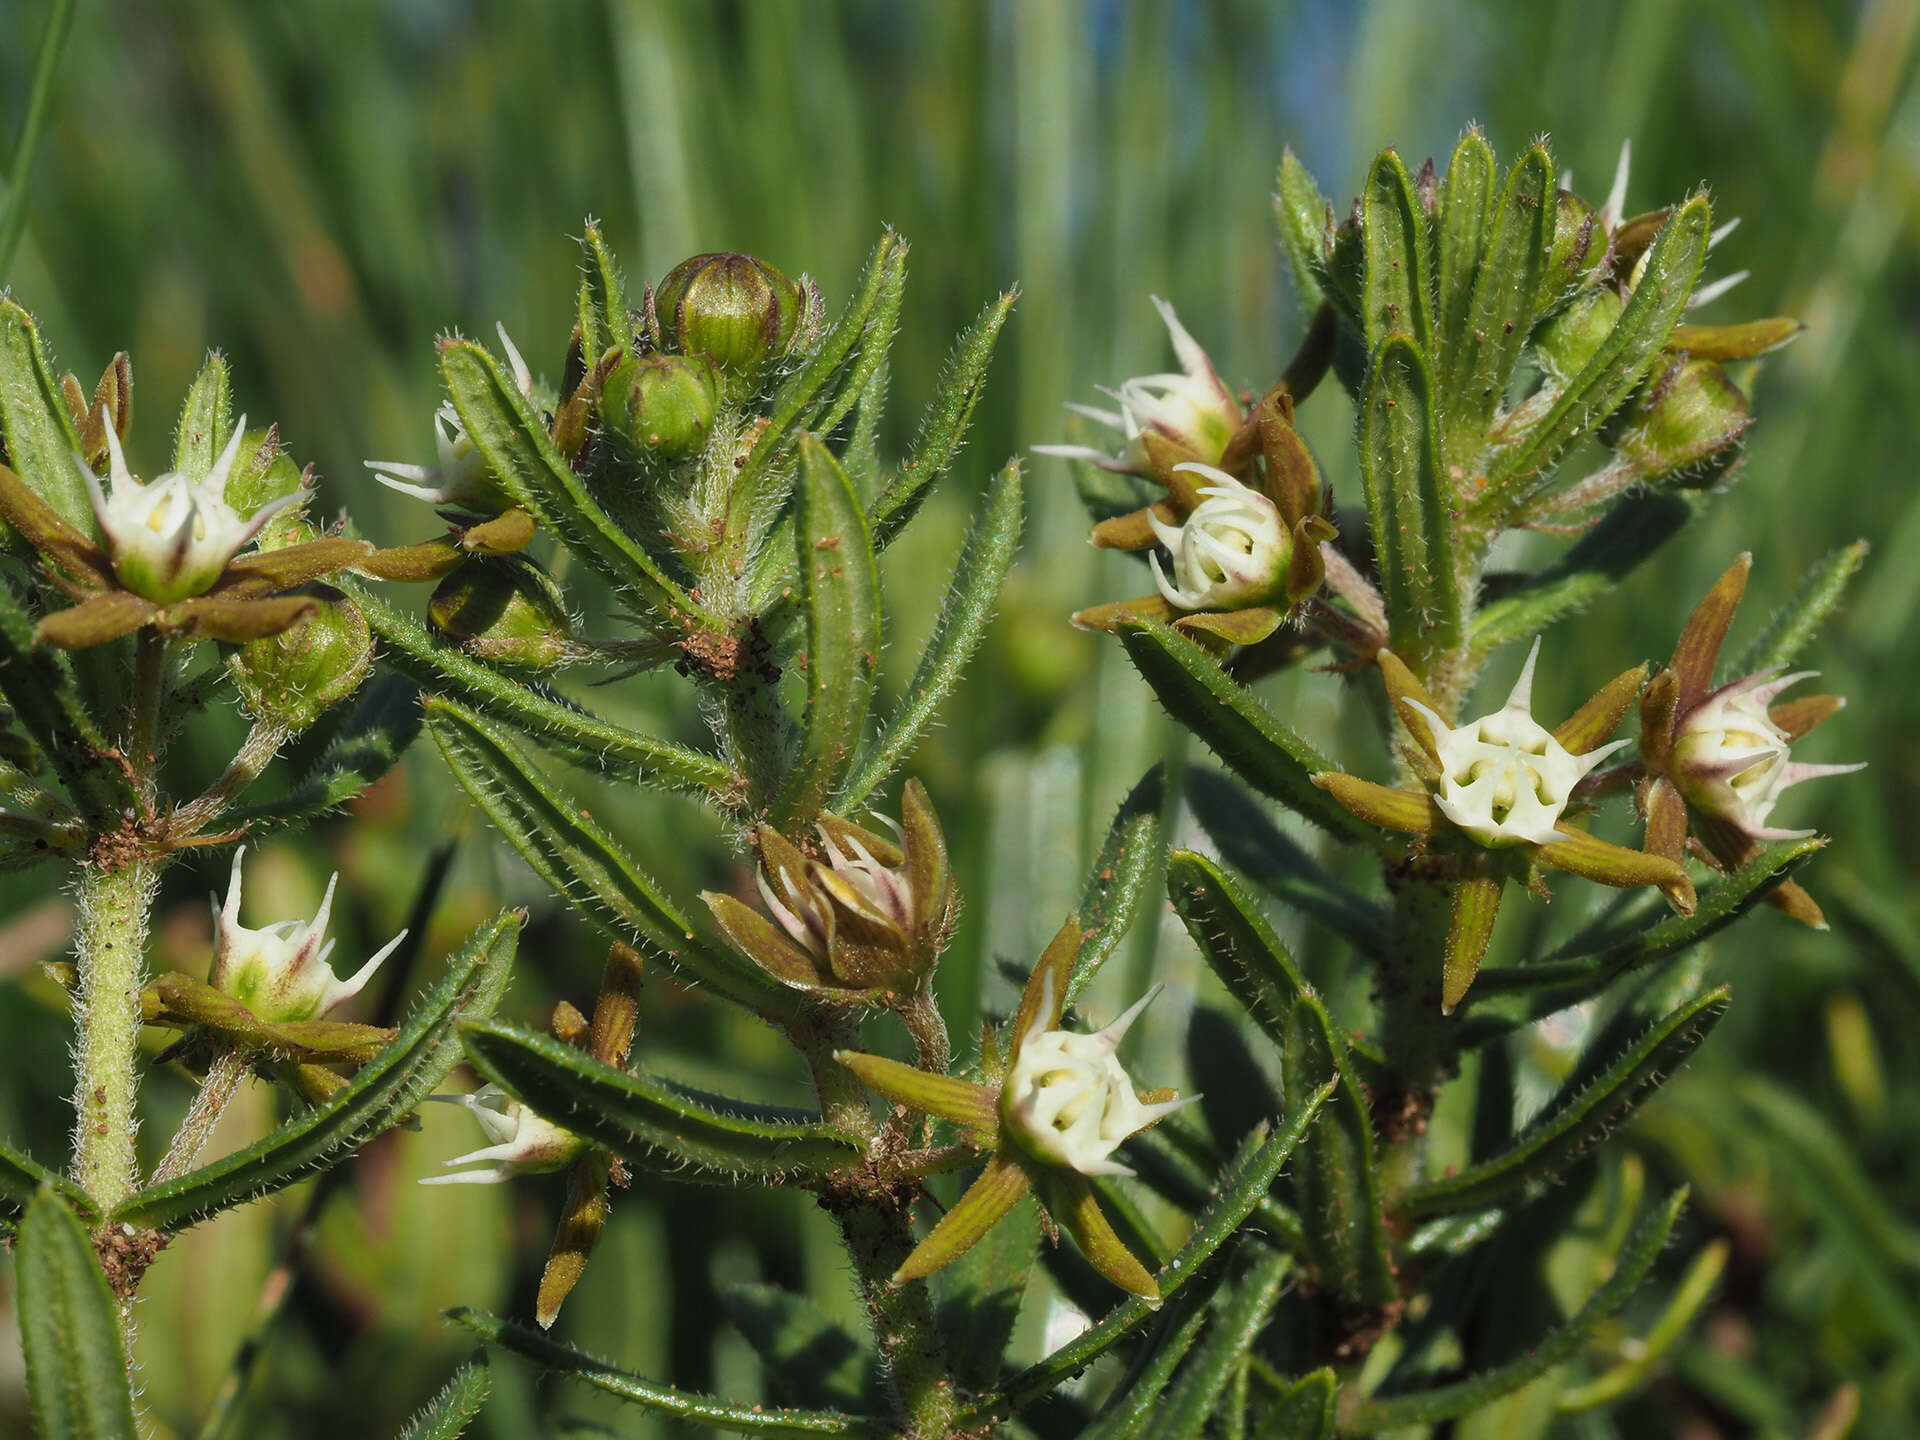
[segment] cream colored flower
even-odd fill
[[[586,1148],[584,1140],[551,1123],[495,1085],[487,1085],[469,1095],[428,1097],[468,1109],[492,1144],[444,1162],[445,1166],[479,1165],[477,1169],[422,1179],[424,1185],[501,1183],[520,1174],[544,1173],[564,1168]]]
[[[1629,743],[1619,740],[1575,756],[1530,714],[1532,681],[1541,642],[1537,639],[1515,686],[1503,708],[1458,727],[1450,727],[1432,710],[1415,699],[1406,701],[1427,722],[1432,734],[1441,772],[1434,800],[1451,823],[1485,846],[1499,847],[1526,843],[1549,846],[1565,837],[1556,828],[1578,782],[1606,758]]]
[[[1804,670],[1774,679],[1770,673],[1752,675],[1721,688],[1684,717],[1675,738],[1668,772],[1684,800],[1698,812],[1729,822],[1752,839],[1772,841],[1803,838],[1816,832],[1769,827],[1766,822],[1783,791],[1808,779],[1855,772],[1866,764],[1807,764],[1790,760],[1790,735],[1769,715],[1770,704],[1783,690],[1818,673]]]
[[[1157,554],[1148,557],[1159,591],[1169,604],[1187,610],[1228,610],[1266,603],[1283,590],[1293,544],[1276,506],[1267,496],[1240,483],[1224,471],[1198,462],[1177,464],[1174,470],[1191,472],[1210,482],[1197,491],[1204,499],[1182,525],[1169,525],[1148,510],[1148,523],[1171,557],[1172,579],[1168,578]]]

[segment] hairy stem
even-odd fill
[[[159,724],[167,690],[170,647],[165,638],[152,628],[143,628],[137,634],[133,690],[128,731],[128,762],[139,782],[144,800],[153,799],[153,777],[158,764],[160,744]]]
[[[250,1069],[250,1063],[244,1052],[229,1045],[216,1054],[187,1113],[152,1178],[156,1184],[177,1178],[192,1168]]]
[[[144,951],[160,865],[142,852],[113,866],[96,861],[82,871],[78,892],[80,928],[76,949],[78,972],[75,1114],[72,1175],[104,1213],[132,1193],[137,1177],[136,1147],[137,1047],[144,976]]]
[[[270,719],[262,719],[254,722],[240,749],[222,774],[203,793],[173,812],[171,830],[183,839],[193,836],[215,819],[254,781],[279,752],[291,733],[286,724]]]

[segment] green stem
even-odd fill
[[[1426,1116],[1430,1113],[1435,1090],[1454,1063],[1453,1022],[1441,1013],[1446,939],[1452,918],[1451,884],[1413,870],[1400,875],[1395,886],[1392,939],[1378,971],[1376,994],[1379,1002],[1381,1046],[1399,1080],[1400,1094],[1380,1096],[1379,1118],[1384,1121],[1383,1178],[1390,1193],[1419,1179]]]
[[[105,1214],[132,1192],[137,1180],[136,1133],[137,1062],[145,947],[160,865],[153,857],[139,853],[112,866],[96,861],[83,870],[78,889],[80,928],[77,944],[78,976],[75,1117],[73,1177]]]
[[[927,1285],[922,1279],[896,1286],[893,1275],[915,1247],[909,1206],[919,1187],[899,1187],[856,1173],[844,1187],[821,1194],[820,1203],[837,1220],[857,1277],[876,1346],[891,1387],[903,1434],[909,1440],[940,1440],[951,1433],[959,1408]],[[856,1076],[832,1058],[833,1051],[856,1037],[852,1024],[825,1022],[795,1025],[789,1033],[809,1065],[826,1121],[859,1136],[873,1150],[882,1140],[882,1130],[873,1113],[872,1100]]]
[[[165,638],[151,628],[143,628],[137,634],[133,690],[130,711],[127,760],[139,782],[144,799],[152,801],[160,745],[159,725],[167,688],[170,648]]]
[[[23,232],[28,206],[26,190],[32,164],[51,106],[56,72],[74,17],[74,0],[55,0],[41,44],[27,112],[9,176],[3,216],[0,216],[0,280],[4,279]]]
[[[152,1178],[156,1184],[177,1178],[192,1168],[251,1067],[250,1059],[239,1047],[227,1046],[215,1055],[188,1111]]]

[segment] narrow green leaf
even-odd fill
[[[1185,1440],[1200,1434],[1236,1367],[1256,1343],[1293,1265],[1291,1258],[1276,1251],[1249,1249],[1246,1273],[1215,1302],[1217,1312],[1206,1338],[1162,1404],[1156,1407],[1140,1434],[1144,1440]]]
[[[1207,1207],[1213,1186],[1224,1164],[1214,1145],[1185,1124],[1171,1118],[1129,1140],[1123,1152],[1126,1162],[1136,1170],[1141,1183],[1182,1210],[1197,1212]],[[1300,1258],[1309,1255],[1304,1230],[1297,1214],[1271,1195],[1260,1201],[1252,1215],[1258,1221],[1248,1232],[1253,1238]]]
[[[906,460],[874,499],[867,513],[876,549],[884,549],[911,519],[930,490],[949,470],[963,443],[984,385],[999,334],[1019,294],[1011,289],[989,304],[957,341],[944,366],[934,396],[921,421],[918,437]],[[1017,471],[1017,462],[1011,462],[1000,474]],[[986,510],[994,509],[991,495]]]
[[[902,764],[986,636],[998,596],[1016,554],[1024,515],[1020,466],[1015,460],[995,476],[981,510],[962,545],[958,565],[920,662],[898,705],[836,799],[834,808],[842,814],[854,812]]]
[[[140,1190],[113,1213],[115,1222],[171,1230],[272,1192],[337,1163],[398,1122],[432,1092],[463,1057],[458,1024],[490,1014],[506,985],[521,921],[520,915],[508,912],[477,928],[408,1018],[394,1041],[323,1105],[301,1115],[255,1144],[175,1179]]]
[[[420,623],[385,604],[363,586],[352,585],[352,597],[383,644],[381,659],[427,689],[517,727],[581,764],[618,774],[632,766],[632,778],[680,789],[699,789],[724,794],[736,793],[742,779],[722,761],[681,746],[614,725],[509,678],[450,647],[438,645]]]
[[[217,457],[229,440],[232,425],[230,372],[226,360],[217,352],[211,352],[190,387],[179,415],[175,435],[173,470],[186,474],[197,483],[209,473]]]
[[[1463,133],[1453,151],[1441,183],[1436,234],[1437,298],[1435,325],[1444,414],[1450,418],[1459,390],[1459,373],[1466,348],[1469,311],[1475,294],[1475,279],[1481,267],[1496,192],[1495,155],[1482,133],[1476,126]]]
[[[469,437],[513,500],[623,594],[643,605],[660,628],[676,634],[695,621],[720,626],[594,501],[583,480],[555,447],[543,420],[486,348],[470,341],[450,339],[442,342],[440,363],[450,398]]]
[[[1365,343],[1370,352],[1377,351],[1387,336],[1395,332],[1409,333],[1422,350],[1430,349],[1433,337],[1431,308],[1432,274],[1428,222],[1405,167],[1391,148],[1376,157],[1362,200],[1362,239],[1364,247],[1362,310]]]
[[[1066,984],[1065,1003],[1072,1006],[1120,944],[1151,891],[1161,854],[1161,810],[1164,792],[1162,768],[1157,764],[1143,776],[1119,807],[1090,870],[1077,911],[1083,937]]]
[[[1483,520],[1500,521],[1515,514],[1545,487],[1548,468],[1566,449],[1616,411],[1647,373],[1683,315],[1705,257],[1712,222],[1706,197],[1698,195],[1673,211],[1647,255],[1644,272],[1622,316],[1586,366],[1571,381],[1542,416],[1493,460],[1486,490],[1473,509]]]
[[[1724,1015],[1731,995],[1724,985],[1695,998],[1653,1025],[1589,1084],[1558,1096],[1510,1149],[1481,1164],[1408,1189],[1398,1198],[1397,1209],[1414,1220],[1444,1213],[1479,1209],[1498,1203],[1511,1203],[1516,1191],[1523,1202],[1540,1194],[1644,1102],[1667,1080]]]
[[[1366,957],[1380,956],[1386,948],[1388,919],[1381,907],[1337,880],[1300,845],[1278,827],[1243,788],[1211,769],[1192,767],[1186,773],[1187,797],[1194,816],[1231,867],[1285,904],[1342,935]]]
[[[800,662],[805,669],[807,693],[798,754],[769,808],[771,823],[783,830],[809,826],[847,772],[864,734],[882,643],[878,570],[864,513],[848,477],[824,444],[812,433],[801,436],[796,540],[802,602],[807,615],[807,649]]]
[[[1303,308],[1310,311],[1324,298],[1325,239],[1330,207],[1314,180],[1289,147],[1285,150],[1278,171],[1274,201],[1274,214],[1283,249],[1287,255]]]
[[[758,1354],[769,1372],[776,1397],[804,1406],[878,1414],[886,1405],[875,1353],[806,1297],[765,1284],[736,1284],[721,1291],[720,1300],[728,1318]]]
[[[553,889],[615,940],[640,943],[646,951],[694,984],[756,1011],[780,1015],[791,1011],[795,996],[743,958],[709,945],[600,824],[540,773],[499,726],[452,701],[431,698],[426,702],[428,730],[460,784],[505,838]]]
[[[1619,977],[1692,948],[1760,903],[1772,889],[1826,845],[1818,836],[1782,843],[1767,850],[1718,883],[1701,891],[1693,915],[1670,915],[1621,935],[1604,931],[1589,937],[1577,937],[1564,956],[1536,964],[1481,971],[1469,1003],[1512,992],[1548,992],[1531,1008],[1539,1015],[1576,1003],[1608,987]]]
[[[1011,1341],[1039,1246],[1041,1233],[1037,1204],[1029,1194],[1001,1221],[954,1262],[930,1278],[937,1298],[936,1320],[946,1342],[956,1382],[975,1394],[997,1384],[1003,1376],[1005,1351]]]
[[[1329,1083],[1294,1111],[1284,1126],[1270,1133],[1249,1135],[1222,1179],[1214,1200],[1200,1216],[1194,1232],[1157,1277],[1163,1299],[1170,1299],[1196,1275],[1260,1203],[1335,1088]],[[1071,1342],[963,1408],[961,1419],[972,1422],[1002,1417],[1049,1394],[1057,1385],[1082,1371],[1135,1330],[1154,1313],[1155,1306],[1140,1296],[1132,1296]]]
[[[1324,1368],[1313,1372],[1296,1382],[1270,1408],[1255,1440],[1332,1440],[1335,1425],[1337,1380],[1331,1368]]]
[[[85,536],[98,537],[89,491],[74,464],[80,443],[34,319],[14,300],[0,292],[0,439],[9,462],[38,496]],[[2,520],[0,533],[11,533]]]
[[[622,271],[597,221],[588,221],[582,239],[585,262],[583,279],[592,294],[591,306],[597,313],[596,333],[590,337],[583,328],[583,348],[586,367],[591,370],[608,348],[617,345],[630,347],[633,328],[631,316],[632,308]],[[598,348],[587,348],[584,342],[592,340]]]
[[[1141,1357],[1109,1398],[1095,1422],[1080,1432],[1078,1440],[1125,1440],[1139,1432],[1143,1420],[1155,1406],[1208,1319],[1208,1306],[1190,1290],[1181,1303],[1162,1313],[1151,1334],[1143,1343]]]
[[[767,1183],[826,1175],[862,1162],[865,1152],[858,1140],[804,1113],[755,1107],[700,1093],[656,1077],[633,1074],[604,1063],[551,1036],[497,1022],[478,1021],[463,1029],[468,1055],[476,1070],[547,1118],[649,1170],[690,1181],[726,1184]]]
[[[1574,1355],[1589,1342],[1596,1328],[1627,1302],[1655,1263],[1688,1196],[1684,1187],[1655,1208],[1617,1257],[1613,1272],[1566,1325],[1536,1340],[1524,1356],[1457,1383],[1408,1394],[1373,1398],[1358,1405],[1341,1420],[1341,1433],[1371,1434],[1433,1424],[1476,1410],[1520,1389]]]
[[[821,392],[802,421],[804,428],[824,437],[831,434],[869,391],[877,378],[885,375],[891,346],[897,331],[906,278],[905,259],[908,248],[903,240],[894,253],[894,262],[882,270],[872,306],[854,339],[842,368],[829,389]]]
[[[54,647],[35,645],[34,622],[4,577],[0,575],[0,697],[11,711],[15,722],[35,740],[83,814],[103,829],[111,829],[136,803],[134,792],[117,765],[101,764],[99,757],[113,749],[83,703],[69,654]]]
[[[1791,664],[1837,608],[1850,581],[1863,565],[1869,546],[1863,539],[1834,550],[1808,570],[1792,598],[1772,618],[1767,627],[1730,670],[1731,675],[1746,675]]]
[[[477,1334],[486,1344],[501,1346],[559,1374],[677,1420],[731,1433],[770,1435],[835,1435],[876,1438],[890,1434],[892,1427],[863,1418],[829,1412],[786,1409],[757,1405],[732,1405],[715,1398],[662,1385],[614,1367],[549,1338],[546,1334],[477,1310],[461,1306],[447,1312],[448,1318]]]
[[[1242,1007],[1280,1048],[1288,1044],[1288,1024],[1296,1000],[1313,992],[1292,959],[1252,902],[1206,857],[1188,850],[1174,850],[1168,862],[1168,891],[1174,907],[1211,968]]]
[[[1387,1245],[1371,1116],[1365,1095],[1352,1070],[1346,1046],[1319,996],[1306,991],[1295,998],[1286,1021],[1283,1067],[1285,1102],[1291,1110],[1329,1083],[1337,1085],[1324,1119],[1307,1139],[1294,1178],[1295,1193],[1309,1245],[1324,1284],[1343,1301],[1377,1306],[1391,1301],[1397,1293]]]
[[[1215,659],[1198,645],[1167,626],[1148,622],[1122,627],[1121,638],[1131,660],[1173,718],[1189,728],[1242,778],[1340,838],[1378,848],[1384,843],[1378,831],[1355,818],[1311,782],[1312,775],[1336,768],[1305,740],[1279,722],[1263,704],[1224,673]]]
[[[1445,456],[1457,462],[1481,453],[1488,428],[1500,408],[1530,330],[1545,276],[1557,218],[1556,187],[1546,146],[1536,143],[1511,170],[1494,212],[1484,260],[1476,268],[1465,325],[1453,335],[1443,374],[1442,408],[1448,427]]]
[[[1591,1381],[1560,1392],[1556,1404],[1562,1412],[1588,1410],[1610,1405],[1641,1388],[1668,1351],[1680,1339],[1700,1309],[1711,1298],[1731,1252],[1731,1242],[1724,1237],[1709,1244],[1694,1258],[1657,1321],[1631,1350],[1627,1358]]]
[[[78,1213],[90,1216],[93,1209],[85,1194],[63,1176],[45,1167],[22,1151],[0,1143],[0,1213],[10,1216],[24,1211],[37,1195],[47,1188],[56,1191],[64,1202]]]
[[[138,1434],[116,1302],[84,1227],[58,1194],[43,1191],[28,1207],[16,1247],[17,1312],[32,1410],[41,1440],[135,1440]]]
[[[889,229],[871,252],[852,301],[812,355],[782,383],[770,407],[767,426],[738,475],[729,498],[725,542],[736,554],[745,550],[751,537],[763,530],[785,501],[785,487],[793,477],[784,462],[791,452],[793,432],[819,422],[824,410],[820,398],[867,329],[888,293],[896,297],[903,282],[907,247],[903,239]],[[786,557],[774,560],[769,550],[767,564],[784,568]]]
[[[422,717],[417,686],[406,677],[389,673],[378,676],[361,694],[345,721],[303,780],[285,796],[230,812],[223,823],[235,827],[245,824],[256,837],[264,828],[307,822],[350,801],[389,772],[418,735]]]
[[[1448,650],[1458,643],[1463,625],[1457,560],[1453,552],[1451,490],[1443,480],[1431,371],[1421,346],[1403,332],[1389,333],[1374,352],[1359,421],[1361,471],[1393,647],[1403,658]]]
[[[1475,616],[1469,636],[1475,653],[1483,656],[1504,643],[1529,638],[1559,620],[1580,611],[1615,588],[1697,514],[1703,499],[1692,493],[1667,490],[1629,496],[1618,504],[1555,564],[1529,579],[1521,588],[1485,603]]]
[[[487,1352],[482,1348],[454,1373],[447,1384],[409,1423],[396,1440],[456,1440],[480,1414],[489,1396],[491,1387],[490,1361]]]

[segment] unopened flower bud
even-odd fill
[[[1605,233],[1594,210],[1584,200],[1568,191],[1560,190],[1557,195],[1554,235],[1550,242],[1545,276],[1539,292],[1537,311],[1543,312],[1558,302],[1573,287],[1581,283],[1590,265],[1598,260],[1605,250]]]
[[[1171,555],[1172,578],[1168,578],[1156,553],[1149,558],[1158,589],[1169,603],[1184,610],[1228,610],[1263,604],[1281,594],[1292,554],[1292,539],[1273,500],[1213,467],[1188,461],[1173,468],[1196,474],[1210,482],[1199,489],[1202,501],[1182,525],[1168,525],[1150,512],[1148,518],[1155,535]]]
[[[228,667],[248,711],[258,718],[273,718],[292,730],[305,730],[327,711],[353,695],[370,671],[373,653],[372,633],[357,607],[341,592],[322,586],[320,604],[314,612],[285,631],[244,644],[229,658]]]
[[[707,355],[674,355],[654,353],[622,365],[606,382],[602,403],[602,417],[607,430],[622,439],[637,453],[678,460],[701,452],[710,437],[720,398],[719,375]]]
[[[1433,798],[1441,811],[1458,829],[1483,846],[1496,849],[1519,844],[1550,845],[1564,838],[1557,826],[1580,779],[1628,742],[1618,741],[1575,755],[1531,716],[1531,687],[1540,644],[1537,640],[1504,707],[1458,727],[1450,727],[1432,709],[1417,701],[1406,702],[1424,719],[1430,731],[1440,773]]]
[[[1612,447],[1644,478],[1655,479],[1686,472],[1686,482],[1705,485],[1722,475],[1737,453],[1738,441],[1752,422],[1748,401],[1723,366],[1714,361],[1690,359],[1683,354],[1674,357],[1626,409]]]
[[[246,430],[242,416],[229,442],[203,480],[196,483],[182,472],[169,472],[145,484],[130,474],[113,425],[103,426],[110,462],[110,492],[104,490],[85,460],[76,454],[73,460],[90,492],[94,514],[116,577],[126,589],[157,604],[168,605],[205,593],[217,582],[231,560],[254,539],[273,516],[302,498],[298,493],[284,496],[243,518],[228,501],[227,488]]]
[[[1133,1170],[1109,1158],[1126,1139],[1198,1098],[1192,1097],[1144,1103],[1114,1053],[1123,1036],[1159,991],[1157,987],[1101,1031],[1088,1035],[1044,1027],[1048,1004],[1021,1040],[1016,1060],[1006,1076],[1000,1102],[1002,1119],[1009,1132],[1037,1159],[1091,1176],[1131,1175]]]
[[[707,356],[741,388],[750,390],[768,365],[784,357],[801,337],[811,310],[807,289],[762,260],[736,253],[710,253],[689,258],[670,272],[653,293],[653,313],[668,347],[684,354]]]
[[[477,1168],[421,1180],[425,1185],[502,1183],[518,1175],[544,1173],[564,1168],[586,1149],[583,1139],[545,1119],[495,1085],[487,1085],[469,1095],[428,1097],[435,1101],[459,1105],[471,1113],[492,1144],[443,1162],[448,1167],[476,1164]]]
[[[434,629],[480,659],[534,669],[547,669],[569,662],[577,653],[572,620],[558,585],[544,570],[518,556],[470,557],[441,580],[430,600],[427,614]]]
[[[258,1019],[271,1023],[318,1019],[360,992],[379,966],[405,938],[404,930],[380,949],[349,980],[341,981],[327,963],[334,944],[324,938],[338,875],[331,878],[320,906],[311,922],[291,920],[251,930],[239,922],[244,845],[235,850],[226,902],[215,910],[216,938],[210,985],[242,1003]]]
[[[1624,312],[1625,302],[1615,287],[1604,285],[1587,289],[1540,325],[1533,338],[1532,351],[1549,383],[1557,388],[1566,386],[1596,354]]]
[[[1815,832],[1768,827],[1770,813],[1784,790],[1806,780],[1860,770],[1865,764],[1805,764],[1790,760],[1791,736],[1770,716],[1769,706],[1784,689],[1817,673],[1808,671],[1774,677],[1771,673],[1752,675],[1721,688],[1684,716],[1676,731],[1668,764],[1668,775],[1688,805],[1700,813],[1730,823],[1751,839],[1771,841],[1802,838]]]

